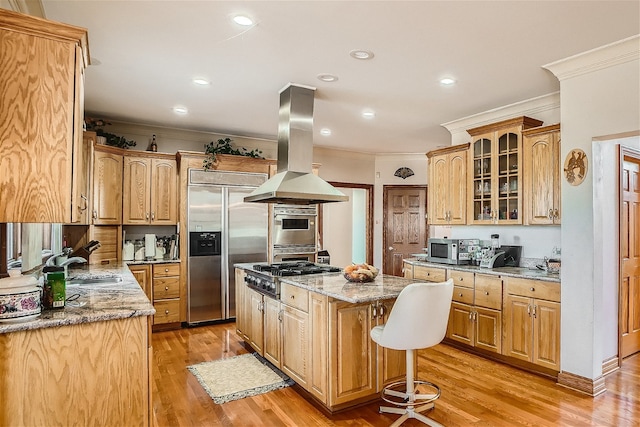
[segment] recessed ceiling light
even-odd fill
[[[320,80],[326,82],[334,82],[338,80],[338,77],[334,75],[330,74],[320,74],[316,77]]]
[[[368,50],[360,49],[356,49],[351,51],[350,52],[350,56],[356,59],[362,60],[366,60],[370,59],[374,57],[374,53]]]
[[[240,25],[245,26],[249,26],[253,24],[253,20],[250,18],[246,16],[242,15],[238,15],[233,18],[234,22]]]
[[[331,131],[331,130],[327,128],[323,128],[320,130],[320,134],[324,136],[330,136],[332,132]]]
[[[452,78],[443,78],[440,80],[440,84],[443,85],[448,86],[453,85],[456,81]]]
[[[185,115],[188,113],[188,109],[185,107],[181,106],[177,106],[173,108],[174,113],[181,115]]]
[[[200,78],[195,78],[192,80],[194,84],[204,86],[210,85],[210,81],[206,80],[208,79]]]
[[[371,119],[375,117],[375,112],[371,110],[364,110],[362,113],[362,117],[366,118],[367,119]]]

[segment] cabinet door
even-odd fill
[[[282,306],[282,359],[281,361],[282,371],[288,375],[298,384],[307,390],[308,386],[308,369],[309,365],[308,348],[308,314],[302,311],[284,304]]]
[[[237,308],[236,309],[236,332],[242,339],[246,338],[245,332],[246,330],[246,308],[249,304],[245,301],[246,287],[244,280],[246,273],[243,269],[235,268],[235,281],[236,285],[235,287]]]
[[[433,225],[448,224],[449,184],[451,178],[449,175],[448,155],[442,155],[436,156],[430,159],[430,178],[429,189],[430,194],[429,205],[430,209],[429,222]]]
[[[522,137],[522,126],[514,126],[496,131],[494,150],[494,169],[492,193],[493,197],[493,210],[494,222],[505,224],[522,224],[521,213],[521,202],[522,182],[520,173],[521,167]]]
[[[507,294],[505,297],[503,314],[504,318],[504,326],[505,340],[502,354],[526,361],[531,361],[533,356],[533,323],[531,315],[531,298]]]
[[[249,288],[246,289],[249,305],[247,308],[247,334],[248,342],[258,354],[263,355],[264,351],[263,347],[264,343],[264,325],[263,316],[264,308],[263,295]]]
[[[310,365],[308,379],[308,391],[326,405],[328,397],[328,342],[328,297],[314,292],[309,292],[309,328],[310,332],[309,343],[309,349]]]
[[[471,144],[471,161],[468,166],[469,173],[470,193],[470,202],[468,207],[469,223],[482,224],[490,224],[492,221],[492,190],[494,185],[492,176],[493,164],[493,133],[475,136]]]
[[[473,313],[471,305],[461,303],[453,301],[451,305],[449,319],[446,336],[455,341],[472,346],[474,342]]]
[[[502,316],[499,310],[488,309],[476,306],[474,314],[474,343],[475,347],[500,354],[502,337],[501,333],[502,329]]]
[[[467,194],[467,160],[468,150],[456,152],[448,154],[449,174],[448,203],[449,219],[448,223],[458,225],[466,224],[466,210],[468,197]]]
[[[395,350],[378,346],[378,382],[376,391],[380,392],[384,385],[394,381],[399,381],[406,378],[406,352],[402,350]],[[390,300],[380,301],[377,306],[378,320],[378,324],[385,324],[395,302],[395,300]]]
[[[90,170],[90,166],[92,149],[95,139],[95,133],[91,132],[86,132],[80,141],[74,141],[72,195],[71,223],[78,224],[89,224]]]
[[[348,402],[358,398],[373,395],[376,391],[376,355],[370,337],[370,331],[372,327],[372,312],[370,303],[355,304],[335,301],[330,303],[330,369],[329,376],[331,383],[331,393],[328,406],[333,406]]]
[[[146,158],[124,156],[124,164],[123,187],[123,224],[147,224],[150,222],[151,174],[151,160]]]
[[[150,280],[151,282],[150,265],[145,264],[143,265],[130,265],[129,268],[135,278],[151,302],[153,300],[152,296],[151,287]]]
[[[264,300],[264,357],[276,367],[281,368],[281,305],[280,301],[272,298],[265,297]]]
[[[533,346],[533,363],[550,368],[559,371],[560,367],[560,303],[541,300],[534,300],[534,314],[535,318],[534,323]]]
[[[403,265],[403,272],[404,278],[414,279],[413,278],[413,265],[406,262],[404,262]]]
[[[152,159],[152,170],[151,175],[152,179],[150,200],[151,206],[151,222],[156,225],[171,225],[177,223],[177,164],[175,160],[159,159]]]
[[[557,202],[559,190],[559,183],[557,178],[559,157],[556,141],[556,133],[546,133],[539,135],[533,135],[524,139],[525,181],[526,188],[525,197],[526,221],[530,224],[535,225],[552,224],[556,223],[554,209],[557,209]]]
[[[121,155],[114,154],[106,152],[95,151],[94,156],[93,187],[93,224],[100,225],[120,225],[122,217],[122,185],[123,159]]]

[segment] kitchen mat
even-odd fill
[[[268,392],[290,386],[295,382],[272,365],[265,359],[256,353],[250,353],[219,360],[192,365],[187,368],[197,379],[215,403],[222,404],[235,400]]]

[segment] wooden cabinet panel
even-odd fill
[[[0,31],[0,79],[2,85],[0,136],[0,198],[2,205],[0,212],[0,222],[41,223],[60,223],[79,222],[78,218],[72,218],[72,167],[74,144],[82,144],[82,133],[78,131],[82,125],[83,109],[81,95],[82,78],[76,74],[81,74],[88,60],[87,49],[87,32],[83,29],[32,17],[0,8],[2,24]]]
[[[281,283],[281,300],[285,304],[298,309],[304,312],[308,312],[309,291],[305,289],[285,283]]]
[[[80,128],[80,132],[83,136],[81,140],[74,143],[72,179],[72,194],[71,201],[72,205],[71,214],[71,223],[76,224],[90,224],[90,209],[91,183],[90,176],[93,147],[95,140],[95,133],[91,132],[82,133]]]
[[[153,322],[156,325],[180,322],[181,288],[180,263],[159,263],[157,264],[152,264],[153,288],[152,300],[157,312]]]
[[[162,299],[179,298],[180,294],[180,281],[179,277],[155,277],[153,280],[153,294],[155,300]]]
[[[449,318],[448,327],[446,336],[452,340],[471,346],[473,346],[474,341],[472,319],[473,314],[471,305],[456,302],[452,302]]]
[[[473,272],[460,271],[454,270],[448,270],[447,277],[454,280],[454,286],[470,288],[473,289],[474,287],[474,283],[475,277]]]
[[[502,323],[502,314],[500,310],[487,309],[475,306],[474,323],[475,327],[474,334],[474,343],[475,347],[479,348],[500,354],[501,350],[502,336],[501,337]]]
[[[244,280],[246,276],[246,272],[243,269],[235,268],[235,279],[236,287],[235,285],[236,299],[236,333],[245,340],[246,336],[246,317],[247,319],[246,308],[248,305],[245,295],[246,284]]]
[[[122,222],[122,185],[123,159],[122,155],[99,150],[97,145],[94,154],[93,177],[93,192],[92,196],[93,204],[93,210],[92,217],[94,225],[120,225]]]
[[[505,293],[541,299],[558,302],[560,302],[560,294],[561,288],[560,283],[509,277],[506,281]]]
[[[154,308],[156,309],[156,313],[153,320],[154,325],[171,323],[180,322],[180,301],[176,299],[171,300],[166,300],[154,301]]]
[[[559,371],[560,365],[560,303],[541,300],[535,300],[535,316],[533,336],[534,349],[533,354],[533,362],[539,365],[547,367]]]
[[[157,225],[171,225],[177,223],[177,163],[175,159],[153,159],[151,171],[151,223]]]
[[[245,290],[245,297],[248,301],[247,312],[246,311],[247,318],[246,329],[247,341],[259,355],[264,355],[264,321],[263,317],[264,309],[263,295],[247,287]]]
[[[385,384],[406,379],[406,352],[402,350],[396,350],[378,346],[378,355],[377,392],[381,391]],[[389,300],[379,301],[377,305],[378,321],[379,325],[386,323],[396,300]]]
[[[413,269],[413,278],[433,282],[444,282],[446,279],[446,268],[439,268],[423,266],[419,266],[415,265]]]
[[[506,295],[505,300],[505,306],[503,311],[505,320],[504,330],[506,335],[504,350],[504,355],[527,361],[532,361],[533,351],[533,326],[530,314],[530,298],[513,295]]]
[[[475,298],[474,305],[498,310],[502,310],[502,280],[500,277],[476,274],[475,279]]]
[[[283,351],[282,346],[282,320],[281,305],[280,301],[272,298],[264,297],[264,357],[275,366],[280,369],[282,368],[281,360]]]
[[[457,286],[454,286],[453,301],[454,301],[470,305],[472,305],[474,300],[474,292],[473,288],[469,288]]]
[[[429,221],[432,225],[451,224],[466,224],[467,194],[467,160],[469,143],[459,146],[433,151],[427,154],[429,158]]]
[[[560,130],[560,124],[530,129],[523,132],[524,180],[524,198],[525,220],[527,224],[535,225],[560,224],[561,220],[560,200],[561,187]]]
[[[152,296],[151,281],[151,266],[146,264],[141,264],[139,265],[129,265],[129,268],[135,278],[151,302],[153,300]]]
[[[123,224],[148,224],[150,221],[150,214],[151,184],[150,180],[151,172],[151,159],[125,156],[123,160],[124,167],[123,180]]]
[[[309,352],[310,362],[310,366],[308,378],[308,391],[323,403],[327,405],[328,397],[328,320],[329,316],[328,311],[328,297],[311,291],[309,298],[309,327],[310,333],[309,342],[310,348]]]
[[[153,273],[154,277],[178,276],[180,273],[180,263],[167,263],[165,264],[154,264]]]
[[[117,262],[120,258],[121,250],[121,226],[99,225],[90,226],[89,232],[90,236],[90,240],[96,240],[100,242],[100,247],[92,252],[89,261],[92,264],[108,264]]]
[[[406,262],[404,262],[403,265],[403,277],[413,279],[414,277],[413,269],[413,265]]]
[[[308,314],[293,307],[282,304],[282,334],[281,338],[282,344],[282,371],[288,375],[297,383],[306,389],[308,386],[308,367],[309,363],[308,352]]]

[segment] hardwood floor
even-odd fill
[[[431,418],[447,426],[640,426],[640,354],[624,360],[623,368],[606,377],[606,393],[593,398],[557,385],[554,381],[472,355],[441,344],[431,349],[419,351],[418,377],[437,383],[443,392],[433,411],[425,413]],[[221,405],[215,404],[186,367],[197,363],[229,357],[247,352],[236,335],[234,323],[216,325],[154,333],[152,337],[154,355],[153,380],[153,422],[158,427],[173,426],[389,426],[398,416],[378,413],[379,402],[334,415],[326,415],[304,399],[291,387]],[[403,426],[423,426],[417,420],[408,420]]]

